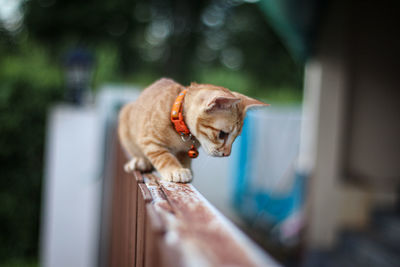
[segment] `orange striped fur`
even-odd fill
[[[170,111],[174,101],[179,93],[185,88],[174,80],[162,78],[145,89],[136,101],[125,105],[120,112],[118,132],[121,144],[132,158],[125,166],[125,170],[129,172],[134,170],[145,171],[151,171],[154,167],[164,180],[176,182],[189,182],[193,179],[190,167],[191,160],[186,153],[192,145],[191,141],[184,142],[174,129],[170,119]],[[183,114],[185,122],[194,137],[195,145],[197,149],[201,144],[208,155],[219,157],[230,155],[232,143],[240,132],[243,124],[243,120],[247,109],[253,106],[266,106],[262,102],[218,86],[207,84],[199,84],[193,83],[187,87],[188,91],[183,102]]]

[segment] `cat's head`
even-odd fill
[[[191,105],[188,111],[192,113],[190,117],[192,118],[190,125],[193,133],[203,147],[207,154],[217,157],[222,157],[230,155],[233,142],[240,133],[242,129],[244,119],[246,112],[250,107],[263,106],[269,105],[247,96],[234,92],[232,92],[225,88],[211,85],[206,85],[192,84],[189,88],[192,96]]]

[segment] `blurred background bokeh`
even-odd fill
[[[0,6],[0,95],[1,115],[0,130],[1,164],[0,223],[1,227],[0,248],[0,261],[6,265],[14,260],[35,263],[38,258],[38,245],[42,179],[43,175],[44,143],[47,111],[52,104],[70,98],[67,73],[74,60],[83,65],[92,57],[92,77],[89,87],[93,94],[105,83],[130,84],[141,87],[146,86],[161,77],[171,77],[185,85],[192,81],[212,83],[260,97],[266,97],[283,102],[299,103],[301,97],[302,65],[295,62],[274,33],[257,5],[240,1],[112,1],[2,0]]]
[[[161,77],[170,77],[185,85],[193,81],[221,85],[273,104],[271,109],[249,113],[244,132],[235,145],[232,158],[223,162],[204,157],[195,164],[195,186],[218,208],[282,263],[289,266],[361,266],[399,266],[400,222],[398,212],[399,144],[398,41],[398,30],[394,5],[391,1],[375,4],[371,1],[355,1],[347,4],[343,1],[293,0],[203,0],[199,1],[171,0],[113,0],[0,0],[0,266],[38,266],[46,256],[46,229],[50,224],[51,210],[66,206],[46,203],[58,199],[50,197],[52,177],[57,174],[52,168],[58,149],[51,145],[66,142],[60,131],[73,129],[77,135],[82,128],[92,128],[93,132],[82,134],[82,143],[71,141],[71,147],[85,148],[85,138],[96,139],[102,146],[83,156],[99,155],[99,162],[104,163],[107,146],[105,140],[119,107],[126,101],[135,98],[140,90]],[[89,226],[104,215],[104,189],[103,183],[93,199],[94,217],[84,222]],[[103,225],[96,225],[95,241],[99,242]],[[77,117],[67,117],[76,111],[83,120],[72,123]],[[104,169],[94,175],[101,184]],[[57,123],[66,118],[71,118],[71,125]],[[72,159],[68,166],[80,170]],[[64,214],[73,215],[73,210]]]

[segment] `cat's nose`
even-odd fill
[[[231,149],[229,148],[225,148],[223,151],[222,155],[225,157],[230,155],[231,151]]]

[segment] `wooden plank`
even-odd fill
[[[123,156],[119,144],[115,140],[114,149],[116,150],[115,157],[115,161],[113,173],[114,182],[113,183],[112,203],[111,234],[111,244],[110,249],[109,266],[121,266],[121,257],[120,253],[121,249],[121,226],[122,222],[121,217],[121,210],[120,205],[122,196],[121,191],[122,185],[122,181],[123,177],[121,171],[121,165],[123,160]]]
[[[153,205],[150,203],[146,205],[147,216],[146,218],[147,226],[146,224],[145,245],[145,267],[155,267],[162,266],[161,262],[160,253],[160,244],[163,237],[165,231],[163,223],[161,219],[155,210]]]
[[[280,266],[263,252],[214,208],[191,184],[182,184],[159,181],[157,176],[149,173],[143,174],[136,172],[132,175],[124,172],[122,167],[126,160],[120,148],[118,152],[116,158],[112,206],[112,225],[110,249],[109,266],[128,266],[132,267],[153,266],[173,267],[186,266]]]
[[[112,201],[110,241],[109,258],[107,266],[135,266],[136,262],[136,245],[137,223],[137,187],[138,189],[137,182],[143,182],[142,174],[138,173],[134,176],[125,172],[122,167],[127,160],[117,140],[114,145],[115,153],[113,175],[113,186]]]
[[[152,208],[148,213],[148,226],[152,227],[154,231],[160,233],[155,238],[151,237],[148,239],[155,240],[157,244],[156,252],[152,256],[157,258],[156,262],[154,262],[152,258],[149,263],[146,261],[146,266],[157,266],[170,267],[183,266],[180,251],[175,248],[174,244],[170,244],[169,240],[174,239],[174,232],[166,228],[168,220],[175,217],[173,210],[157,182],[158,178],[151,174],[146,174],[145,177],[146,185],[150,192],[153,200],[150,204]],[[147,260],[151,256],[146,256]],[[148,249],[154,249],[153,247]]]
[[[136,244],[136,267],[140,267],[144,266],[144,240],[145,234],[144,236],[145,230],[145,212],[144,208],[145,206],[145,202],[141,193],[140,192],[140,191],[138,187],[137,201],[138,205],[137,216],[137,223]],[[139,183],[138,186],[139,187]]]
[[[144,203],[148,203],[152,201],[152,196],[148,188],[145,184],[138,184],[139,186],[140,191],[141,195],[142,196],[144,201],[146,202]]]
[[[120,177],[122,177],[121,182],[121,201],[120,206],[121,212],[120,217],[121,223],[120,236],[121,234],[120,241],[120,257],[121,257],[119,266],[123,267],[128,266],[129,245],[129,239],[127,238],[129,234],[129,227],[130,205],[129,196],[131,192],[129,191],[130,187],[130,182],[132,179],[131,175],[129,175],[122,170],[120,172]]]
[[[145,240],[146,224],[146,203],[149,203],[152,199],[151,195],[148,188],[144,184],[138,183],[138,198],[137,227],[137,232],[136,237],[137,235],[136,250],[136,266],[139,267],[145,266],[145,246],[146,238]]]
[[[138,183],[143,183],[143,178],[142,174],[138,171],[134,171],[133,174],[133,175]]]
[[[165,227],[165,223],[155,209],[155,206],[152,204],[147,204],[146,207],[148,222],[148,228],[151,229],[152,232],[162,235],[164,234],[166,230]]]
[[[178,237],[174,244],[180,251],[183,256],[183,266],[279,266],[276,262],[269,257],[222,215],[190,184],[186,184],[170,183],[161,181],[160,186],[175,214],[174,219],[169,219],[167,227],[168,231],[174,231]]]
[[[133,267],[136,263],[136,245],[137,223],[137,211],[138,207],[137,200],[137,191],[138,187],[137,180],[133,177],[129,177],[130,182],[129,189],[129,207],[130,205],[129,212],[129,225],[128,248],[128,253],[127,258],[128,256],[127,266]]]

